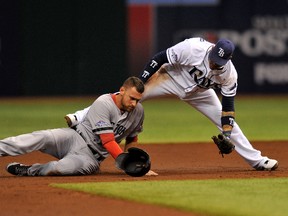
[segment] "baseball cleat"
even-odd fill
[[[20,163],[14,162],[9,164],[8,164],[6,168],[7,171],[11,174],[19,176],[28,176],[28,169],[32,166],[25,165]]]
[[[263,162],[260,162],[259,165],[258,165],[254,167],[256,170],[265,171],[269,171],[276,170],[278,168],[278,164],[279,165],[277,160],[272,159],[268,159]]]

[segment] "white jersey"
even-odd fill
[[[77,126],[77,132],[85,139],[86,143],[100,154],[105,157],[109,154],[107,151],[102,145],[99,135],[105,133],[114,133],[115,139],[118,144],[124,139],[128,137],[135,137],[143,130],[142,127],[144,119],[144,109],[140,103],[137,104],[134,110],[130,112],[126,112],[122,113],[120,109],[116,105],[113,99],[111,94],[104,94],[96,99],[94,103],[90,107],[82,122]]]
[[[235,96],[237,89],[237,80],[238,76],[235,68],[232,62],[229,60],[227,64],[220,70],[211,70],[209,67],[208,55],[212,48],[214,44],[211,43],[201,38],[191,38],[183,41],[167,49],[166,53],[168,58],[169,64],[165,64],[164,67],[173,80],[177,83],[183,88],[186,93],[193,92],[197,91],[200,88],[206,88],[221,89],[221,94],[225,96]]]

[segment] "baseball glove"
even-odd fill
[[[235,147],[234,144],[230,143],[232,142],[222,134],[217,135],[219,136],[213,136],[212,139],[217,146],[219,150],[219,154],[221,154],[223,158],[224,156],[224,154],[229,154],[233,151]]]
[[[135,177],[140,177],[146,174],[150,169],[151,165],[150,157],[144,150],[134,147],[128,148],[128,152],[122,153],[117,157],[115,161],[116,163],[116,167],[123,170],[126,174]]]

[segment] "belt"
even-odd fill
[[[96,151],[89,145],[87,144],[88,147],[98,162],[101,162],[106,158],[101,155]]]
[[[75,127],[73,128],[71,129],[73,129],[83,138],[87,145],[90,150],[98,162],[101,162],[106,158],[101,155],[88,144],[87,144],[86,140],[83,136],[81,132],[77,131],[77,128]]]
[[[98,152],[94,150],[91,146],[87,144],[88,147],[93,154],[93,155],[98,154]]]

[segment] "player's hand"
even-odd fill
[[[155,172],[151,170],[150,170],[144,175],[147,176],[158,176],[158,173]]]
[[[75,115],[71,114],[68,114],[64,117],[68,126],[69,127],[73,127],[78,124],[78,121]]]

